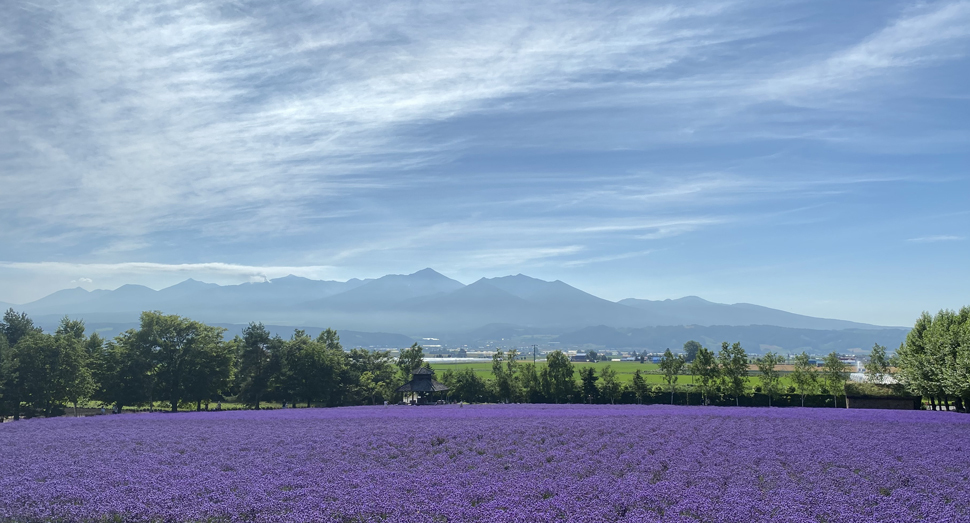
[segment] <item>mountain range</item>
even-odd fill
[[[143,310],[158,310],[212,323],[237,324],[259,321],[267,324],[323,327],[362,332],[402,333],[414,337],[430,335],[459,335],[465,339],[474,332],[540,332],[550,336],[563,335],[594,327],[629,333],[644,329],[667,326],[731,327],[766,326],[791,329],[836,331],[903,330],[834,319],[816,318],[750,304],[718,304],[695,297],[656,301],[631,298],[613,302],[595,296],[560,281],[546,281],[523,275],[479,279],[468,286],[428,268],[408,275],[389,275],[369,280],[325,281],[289,276],[264,282],[222,286],[190,279],[157,291],[141,285],[124,285],[114,290],[65,289],[30,303],[12,306],[41,320],[42,325],[65,315],[84,318],[89,324],[134,323]]]

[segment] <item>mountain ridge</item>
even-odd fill
[[[17,307],[32,315],[83,315],[101,322],[129,322],[144,310],[160,310],[214,323],[247,323],[252,320],[275,325],[324,325],[355,331],[401,332],[408,334],[462,332],[498,324],[515,325],[523,328],[562,332],[600,325],[620,329],[681,325],[724,326],[763,325],[821,330],[882,329],[886,327],[835,319],[817,318],[750,304],[718,304],[696,296],[654,301],[631,298],[617,301],[606,300],[558,280],[546,281],[522,274],[482,279],[466,285],[429,268],[409,274],[393,274],[374,279],[338,281],[310,279],[291,275],[262,282],[222,285],[202,282],[191,278],[157,291],[141,285],[127,284],[113,290],[65,289]]]

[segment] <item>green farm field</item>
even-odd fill
[[[578,370],[583,367],[593,367],[599,373],[603,367],[609,366],[616,371],[618,380],[622,383],[631,383],[636,370],[640,370],[648,384],[664,384],[663,376],[660,372],[659,365],[650,363],[626,362],[613,362],[582,363],[577,361],[572,364],[577,372],[576,379],[578,380]],[[456,371],[470,368],[481,377],[489,380],[493,379],[491,362],[457,363],[451,363],[430,358],[425,361],[428,361],[437,374],[449,369]],[[679,376],[677,385],[691,384],[692,378],[689,374]],[[761,382],[757,376],[751,375],[749,379],[749,387],[759,386]],[[792,384],[787,376],[781,375],[781,387],[787,387]],[[539,360],[536,365],[540,368],[546,364],[543,360]],[[532,363],[524,360],[520,363]]]

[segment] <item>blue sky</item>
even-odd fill
[[[112,288],[128,282],[161,288],[187,278],[231,284],[293,274],[322,279],[371,277],[432,267],[463,282],[515,273],[565,281],[607,299],[700,296],[719,302],[751,302],[801,313],[891,325],[910,325],[920,311],[970,304],[970,98],[970,2],[821,1],[709,2],[173,2],[62,3],[54,7],[14,1],[0,23],[0,302],[24,303],[65,287]]]

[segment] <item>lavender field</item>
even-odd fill
[[[495,406],[388,407],[133,415],[31,420],[0,425],[0,519],[10,521],[562,521],[970,521],[970,416],[938,412],[611,406]]]

